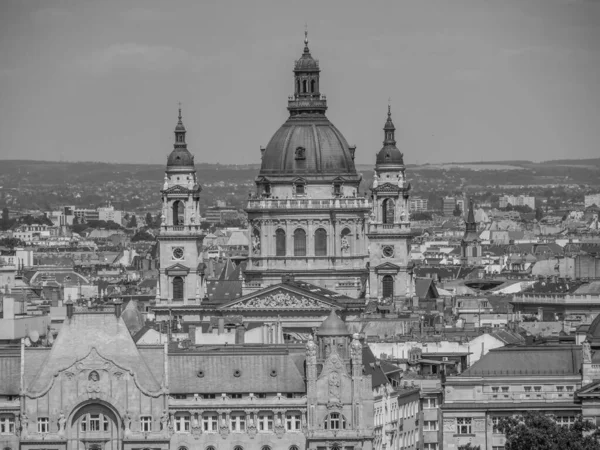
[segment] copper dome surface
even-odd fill
[[[317,331],[316,334],[320,336],[346,336],[351,335],[345,323],[337,315],[333,309],[327,319],[323,322]]]
[[[379,165],[390,164],[399,165],[403,165],[404,163],[402,154],[398,148],[394,146],[384,146],[378,153],[376,159],[376,164]]]
[[[325,116],[306,118],[289,118],[272,137],[265,150],[262,160],[260,175],[287,174],[356,174],[354,162],[347,141],[341,133]],[[296,152],[301,152],[305,155],[299,159]]]
[[[187,167],[189,166],[194,167],[194,159],[191,153],[185,148],[176,148],[169,154],[167,162],[167,167],[182,166]]]

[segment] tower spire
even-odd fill
[[[392,120],[391,115],[391,97],[388,101],[388,106],[387,119],[384,128],[384,145],[396,145],[395,136],[395,127]]]
[[[186,148],[187,146],[185,139],[186,130],[183,124],[182,119],[182,113],[181,102],[179,102],[178,105],[179,106],[178,111],[178,120],[177,124],[175,128],[175,142],[174,147],[177,148],[179,147]]]

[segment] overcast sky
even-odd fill
[[[259,163],[260,151],[287,117],[287,96],[293,92],[293,62],[302,54],[305,22],[308,26],[311,53],[321,65],[321,92],[328,96],[328,117],[357,149],[357,162],[370,164],[381,145],[388,100],[390,96],[398,143],[407,163],[524,159],[590,158],[600,156],[600,0],[334,0],[301,1],[199,0],[181,1],[1,0],[0,5],[0,158],[54,160],[163,163],[171,149],[178,102],[182,102],[189,147],[198,162]]]

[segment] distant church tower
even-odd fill
[[[193,155],[188,151],[186,141],[186,130],[183,124],[180,107],[178,121],[175,130],[175,139],[174,148],[168,157],[162,193],[162,224],[158,239],[160,256],[159,295],[161,303],[188,304],[198,304],[204,295],[202,286],[204,266],[201,257],[201,247],[204,236],[200,227],[200,211],[199,204],[201,188],[197,181]]]
[[[477,230],[477,224],[474,217],[473,202],[471,198],[470,202],[468,215],[465,224],[465,232],[461,241],[461,265],[471,265],[478,264],[480,260],[482,251],[480,239]]]
[[[379,300],[413,296],[412,282],[409,264],[410,246],[412,236],[409,217],[409,200],[410,183],[406,181],[403,155],[396,146],[395,127],[391,118],[391,109],[388,105],[388,116],[384,128],[384,136],[383,147],[377,155],[372,191],[373,207],[368,234],[370,255],[369,266],[369,297]]]

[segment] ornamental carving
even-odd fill
[[[312,358],[316,357],[317,348],[316,344],[313,339],[312,335],[308,337],[308,340],[306,344],[306,354],[307,358]]]
[[[444,432],[455,432],[456,428],[455,419],[444,419],[443,426],[444,428]]]
[[[313,299],[302,296],[293,295],[287,292],[278,292],[262,297],[254,298],[242,303],[235,304],[229,307],[235,309],[248,309],[252,308],[265,309],[275,309],[302,308],[311,308],[326,309],[328,306],[321,303]]]
[[[328,381],[329,389],[329,403],[340,403],[340,393],[341,385],[340,374],[337,372],[330,372]]]
[[[473,431],[478,432],[484,432],[485,430],[485,418],[476,418],[474,419],[473,420]]]

